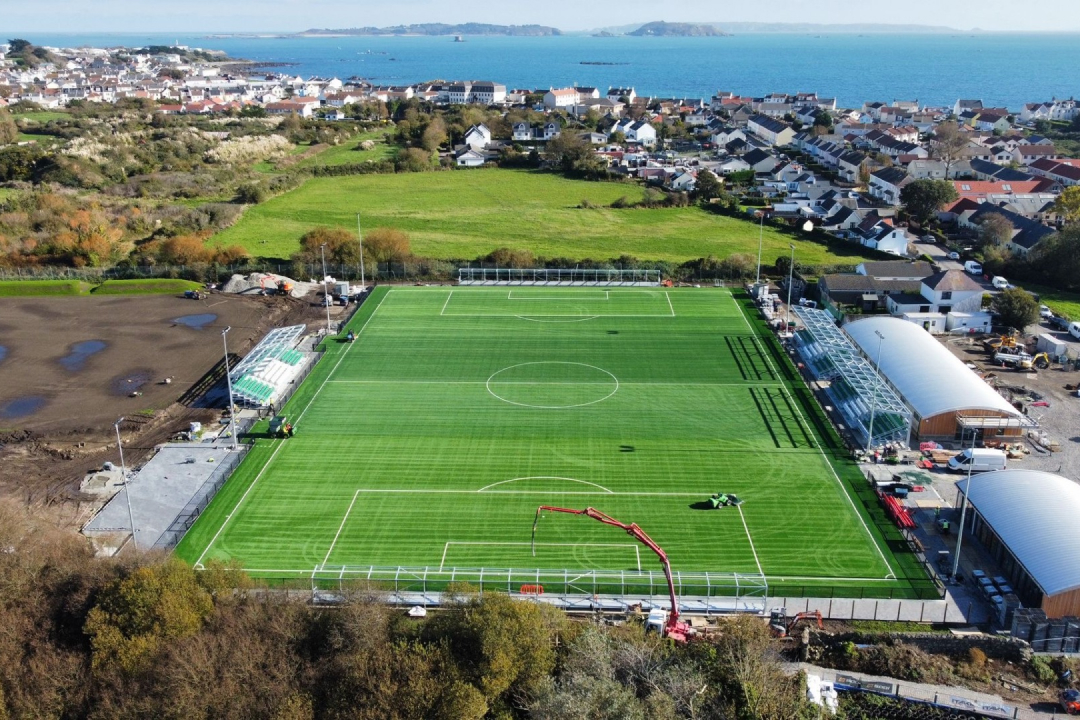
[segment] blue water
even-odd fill
[[[77,343],[72,345],[68,355],[59,360],[60,364],[69,371],[73,372],[77,372],[82,370],[87,359],[91,356],[105,349],[107,345],[104,341],[96,340],[90,340]]]
[[[5,420],[21,418],[31,415],[35,413],[45,406],[47,399],[41,396],[26,396],[14,399],[0,406],[0,418]]]
[[[202,314],[195,314],[183,316],[173,319],[173,323],[179,324],[194,329],[201,330],[216,320],[218,315],[210,313],[204,313]]]
[[[232,57],[296,64],[276,71],[297,75],[347,78],[356,75],[378,84],[405,84],[437,79],[490,79],[512,88],[544,88],[574,84],[599,87],[634,86],[639,94],[707,99],[719,89],[746,95],[804,91],[837,98],[841,106],[859,106],[866,100],[918,99],[923,105],[951,106],[958,97],[982,99],[987,105],[1019,109],[1024,103],[1080,94],[1080,34],[910,34],[846,35],[752,34],[718,38],[599,38],[577,35],[550,37],[467,37],[463,44],[448,37],[235,38],[135,33],[131,34],[33,35],[33,43],[59,45],[181,44],[227,51]],[[582,61],[620,63],[612,66],[582,65]]]

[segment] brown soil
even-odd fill
[[[222,410],[196,406],[208,373],[220,367],[224,352],[221,329],[232,326],[227,336],[231,361],[247,352],[271,327],[319,321],[321,310],[306,301],[283,297],[243,297],[214,293],[198,302],[173,296],[16,298],[0,298],[0,343],[7,351],[0,363],[0,496],[15,497],[54,520],[74,528],[95,508],[77,491],[83,475],[108,461],[119,462],[113,424],[123,415],[124,458],[129,467],[141,463],[154,447],[195,421],[215,422]],[[61,362],[78,342],[103,341],[106,347],[66,366]],[[11,402],[26,397],[39,398],[40,408],[20,417],[11,417]],[[217,315],[200,330],[174,322],[176,318],[202,314]]]

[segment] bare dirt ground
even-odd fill
[[[993,355],[984,351],[980,340],[970,340],[966,337],[947,339],[944,344],[958,357],[967,362],[974,363],[980,375],[985,373],[996,388],[1005,388],[1013,400],[1021,402],[1028,415],[1039,423],[1041,431],[1059,444],[1059,450],[1050,453],[1028,441],[1027,445],[1033,451],[1014,467],[1058,473],[1073,480],[1080,480],[1080,402],[1074,389],[1080,382],[1080,372],[1055,364],[1049,369],[1032,372],[1021,372],[995,367]],[[1080,350],[1080,345],[1066,334],[1053,331],[1046,325],[1034,325],[1027,328],[1024,337],[1033,341],[1036,334],[1044,333],[1053,335],[1067,344],[1071,354],[1075,356]],[[1031,390],[1039,397],[1031,396]]]
[[[0,299],[0,496],[15,497],[39,514],[73,529],[85,521],[97,503],[79,495],[79,482],[87,472],[100,467],[104,461],[119,461],[113,424],[121,417],[125,460],[130,467],[139,464],[157,444],[188,428],[190,421],[215,422],[222,410],[198,406],[197,397],[209,382],[221,377],[224,351],[221,332],[227,325],[230,362],[246,353],[271,327],[320,321],[321,309],[303,300],[280,297],[242,297],[215,293],[200,301],[171,296],[16,298]]]

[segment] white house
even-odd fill
[[[872,196],[893,205],[900,205],[900,193],[903,187],[912,182],[912,178],[902,169],[894,167],[890,167],[877,170],[871,173],[869,191]]]
[[[638,97],[633,87],[621,88],[623,87],[610,87],[606,95],[607,99],[615,101],[622,101],[622,98],[626,98],[627,104],[632,103]]]
[[[471,148],[468,148],[455,155],[455,161],[457,166],[462,167],[477,167],[482,165],[486,162],[484,155]]]
[[[906,293],[892,294],[887,297],[886,304],[890,314],[902,316],[916,314],[937,313],[944,317],[953,312],[962,313],[981,313],[983,289],[961,270],[947,270],[922,279],[919,295]],[[939,328],[930,327],[931,330],[945,331],[945,327],[943,322]]]
[[[466,132],[464,136],[464,144],[469,146],[472,150],[484,150],[491,142],[492,136],[490,130],[483,124],[471,126]]]
[[[568,108],[579,103],[579,97],[577,91],[572,88],[562,88],[560,89],[551,89],[543,96],[543,104],[550,109]]]
[[[792,127],[779,120],[759,114],[753,116],[748,120],[747,129],[752,133],[774,146],[783,146],[791,144],[796,134]]]

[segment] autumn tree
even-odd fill
[[[18,137],[18,129],[10,113],[4,109],[0,109],[0,145],[5,145],[15,143]]]
[[[191,636],[199,630],[214,608],[211,596],[198,582],[195,571],[178,559],[172,559],[160,565],[137,568],[126,577],[116,581],[104,589],[98,601],[88,614],[84,629],[91,642],[93,668],[98,671],[118,670],[130,674],[145,668],[165,642]]]
[[[411,256],[411,248],[408,235],[399,229],[386,227],[379,227],[365,233],[363,241],[365,259],[379,263],[396,262],[401,262]]]
[[[942,161],[945,165],[945,178],[949,179],[952,166],[963,157],[963,151],[968,145],[968,138],[955,121],[941,122],[936,128],[930,142],[930,149],[932,157]]]
[[[446,143],[448,139],[445,123],[441,117],[435,116],[431,120],[427,125],[423,132],[421,139],[421,144],[423,148],[429,152],[433,152],[439,149],[439,147]]]
[[[360,261],[360,241],[357,235],[343,228],[320,226],[309,231],[300,238],[301,249],[292,255],[292,260],[297,263],[310,264],[321,263],[325,253],[325,259],[328,265],[358,265]]]
[[[988,212],[983,215],[979,222],[979,235],[981,243],[985,246],[1003,246],[1012,240],[1015,230],[1011,221],[1003,214],[996,212]]]
[[[1065,223],[1070,224],[1080,223],[1080,186],[1072,186],[1066,188],[1060,193],[1053,206],[1053,211],[1061,217]]]

